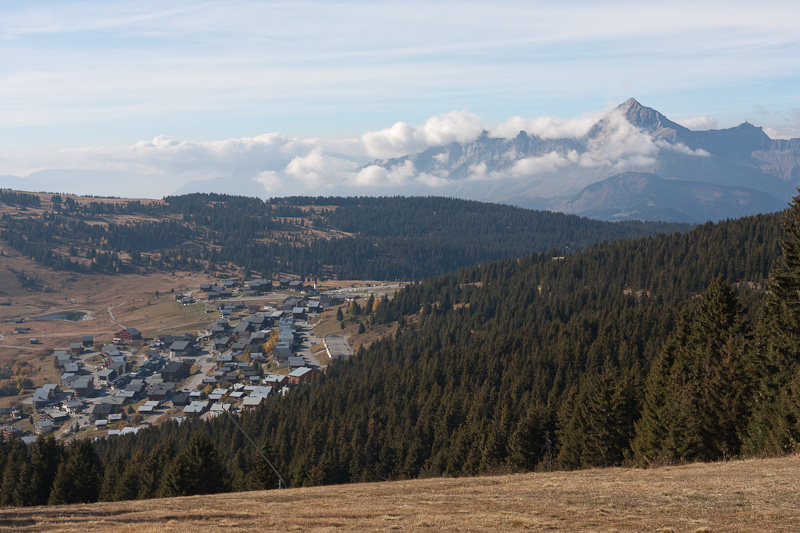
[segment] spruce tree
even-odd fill
[[[747,373],[748,334],[741,307],[731,285],[722,277],[712,282],[689,316],[684,318],[653,363],[646,384],[643,414],[637,426],[637,436],[633,445],[636,460],[640,465],[663,461],[714,460],[739,454],[750,409],[749,397],[752,385]]]
[[[226,492],[230,490],[230,476],[220,457],[217,449],[206,432],[202,430],[197,430],[187,444],[173,460],[162,482],[162,495],[167,496],[180,496]]]
[[[800,382],[800,195],[794,197],[791,206],[784,214],[783,227],[784,233],[780,243],[782,254],[771,276],[770,283],[771,294],[768,295],[764,313],[756,334],[756,344],[757,364],[752,368],[758,372],[760,380],[754,398],[754,412],[748,428],[748,433],[744,448],[750,454],[770,454],[797,451],[800,447],[800,410],[796,396]]]
[[[173,453],[170,441],[155,446],[149,453],[143,462],[138,473],[138,490],[137,499],[149,499],[157,497],[165,472],[169,471],[170,460]]]
[[[566,468],[570,468],[620,465],[625,458],[634,435],[634,424],[638,416],[638,402],[636,392],[636,382],[628,375],[621,374],[608,359],[601,373],[587,380],[578,397],[571,417],[562,435],[562,448],[559,455],[559,463]]]
[[[54,435],[44,435],[38,437],[31,449],[31,455],[32,477],[31,481],[33,498],[32,505],[43,505],[48,502],[52,486],[60,464],[63,460],[64,452],[63,446],[56,441]]]
[[[48,503],[52,505],[75,503],[85,503],[94,502],[98,500],[102,483],[102,465],[89,440],[80,438],[68,447],[65,460],[61,462],[56,475]]]
[[[278,478],[274,471],[264,459],[260,453],[256,453],[252,459],[255,464],[250,476],[249,486],[250,490],[258,490],[273,489],[278,487]],[[264,445],[263,449],[264,453],[271,462],[275,465],[275,459],[268,446]]]
[[[508,459],[511,466],[514,470],[528,471],[534,469],[547,453],[547,433],[546,421],[542,414],[544,410],[540,405],[536,404],[529,407],[526,413],[520,419],[509,438],[508,447]]]
[[[0,491],[0,505],[5,506],[21,506],[31,504],[30,485],[30,466],[27,455],[27,451],[25,446],[19,438],[12,438],[8,443],[8,451],[5,463],[5,467],[2,473],[2,488]]]

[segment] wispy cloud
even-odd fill
[[[738,110],[766,106],[773,111],[759,116],[766,132],[775,137],[800,137],[800,121],[792,114],[800,72],[800,41],[796,28],[800,4],[785,0],[705,2],[682,0],[662,5],[620,0],[609,3],[485,2],[394,2],[252,1],[158,2],[147,0],[128,4],[101,2],[6,2],[0,24],[0,174],[26,175],[40,170],[63,168],[146,176],[156,196],[184,182],[250,172],[269,195],[313,185],[323,191],[344,187],[381,190],[412,185],[440,190],[448,184],[443,173],[423,173],[407,163],[389,170],[367,165],[370,160],[396,157],[456,141],[467,142],[488,131],[490,136],[514,138],[521,130],[545,139],[582,137],[597,120],[604,102],[618,103],[632,96],[653,103],[669,115],[691,117],[679,122],[693,129],[734,125],[743,120]],[[633,132],[622,131],[582,154],[545,155],[512,161],[515,176],[525,177],[568,168],[643,167],[665,146]],[[479,162],[468,170],[473,183],[499,178]]]
[[[123,4],[102,2],[9,3],[0,22],[0,41],[5,49],[0,59],[0,141],[17,149],[38,149],[45,145],[75,146],[114,138],[118,144],[164,132],[176,137],[216,138],[221,132],[277,130],[298,137],[378,129],[401,118],[411,124],[447,109],[468,109],[494,124],[512,114],[575,115],[595,108],[607,98],[620,102],[634,93],[638,97],[707,91],[717,99],[736,99],[737,105],[759,103],[766,83],[752,88],[751,80],[785,80],[769,87],[795,86],[800,60],[796,23],[800,10],[796,2],[680,2],[663,5],[632,2],[551,4],[540,2],[321,2],[190,2],[186,0],[166,4],[150,1]],[[404,140],[393,130],[374,142],[383,153]],[[541,124],[542,132],[560,124]],[[680,112],[689,117],[698,110],[686,109]]]
[[[719,123],[715,118],[708,116],[700,116],[698,117],[693,117],[675,120],[675,122],[691,130],[700,131],[715,129]]]

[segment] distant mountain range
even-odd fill
[[[29,190],[137,197],[149,190],[166,190],[178,195],[196,192],[213,192],[248,196],[331,195],[349,196],[422,195],[447,196],[565,212],[606,220],[640,219],[679,222],[701,222],[783,210],[800,186],[800,139],[773,140],[760,128],[748,123],[722,130],[691,131],[631,98],[571,136],[553,131],[536,134],[524,131],[506,136],[486,131],[469,142],[455,142],[395,158],[373,160],[326,151],[298,156],[280,153],[248,160],[241,167],[212,179],[182,180],[165,175],[161,178],[128,172],[77,170],[44,170],[26,177],[0,176],[0,186]],[[298,161],[308,156],[322,163]],[[359,172],[372,177],[361,181]]]
[[[561,197],[527,201],[527,207],[537,209],[562,212],[608,221],[619,220],[665,221],[694,223],[742,217],[758,213],[767,213],[779,211],[787,207],[787,203],[761,191],[740,187],[716,185],[714,183],[664,179],[654,174],[632,172],[616,175],[588,186],[577,194]]]
[[[637,219],[702,222],[784,209],[800,183],[800,139],[772,140],[760,128],[747,123],[724,130],[692,131],[670,120],[658,112],[630,99],[607,114],[582,137],[547,139],[521,131],[514,139],[491,137],[487,131],[475,141],[430,148],[420,153],[392,159],[376,160],[370,163],[391,170],[412,165],[415,171],[448,180],[448,194],[583,215],[604,220]]]

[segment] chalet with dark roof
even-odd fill
[[[197,400],[192,402],[184,407],[183,412],[184,416],[191,417],[197,417],[208,411],[210,407],[210,402],[206,401],[201,401]]]
[[[265,385],[272,386],[275,388],[284,385],[288,383],[288,376],[276,374],[268,374],[263,378],[263,382]]]
[[[175,382],[164,382],[162,383],[154,383],[147,386],[146,393],[149,400],[164,401],[173,391],[175,387]]]
[[[290,371],[307,366],[307,364],[304,358],[296,356],[288,357],[288,366]]]
[[[142,336],[140,331],[135,328],[127,328],[114,334],[113,339],[114,342],[127,342],[127,343],[139,340],[141,340]]]
[[[164,382],[177,382],[188,377],[191,369],[191,362],[189,361],[174,360],[167,363],[161,370],[161,377]]]
[[[159,339],[164,345],[165,349],[170,349],[173,343],[183,341],[196,342],[196,337],[191,334],[187,333],[179,336],[173,335],[160,335]]]
[[[85,397],[89,395],[94,389],[94,378],[91,376],[81,376],[74,381],[72,385],[73,393],[75,397]]]
[[[116,369],[107,368],[102,370],[97,374],[98,382],[100,385],[107,386],[111,384],[117,377],[117,373]]]
[[[48,420],[44,420],[34,424],[34,432],[38,435],[42,435],[47,434],[51,432],[56,428],[53,422]]]
[[[109,414],[113,411],[114,407],[111,403],[96,403],[91,406],[88,411],[88,414],[91,420],[103,419]]]
[[[190,396],[189,392],[185,391],[179,391],[172,394],[172,402],[174,406],[184,406],[188,404],[190,400],[189,401]]]
[[[3,438],[7,441],[15,437],[19,437],[23,434],[23,430],[17,427],[9,425],[4,426],[0,427],[0,434],[2,434]]]
[[[242,353],[249,345],[249,343],[241,342],[236,342],[231,346],[231,350],[235,353]]]
[[[170,355],[172,358],[189,356],[193,353],[194,349],[194,345],[190,342],[185,340],[181,340],[172,343],[169,349]]]
[[[214,340],[214,349],[219,350],[225,350],[230,346],[231,342],[231,337],[227,336],[223,336],[225,337],[220,337]]]
[[[54,353],[54,364],[55,368],[59,369],[63,369],[67,364],[73,361],[71,355],[65,350],[56,350]]]
[[[273,282],[261,279],[252,280],[252,281],[244,287],[246,291],[250,291],[256,294],[261,294],[272,290],[272,283]]]
[[[252,332],[258,331],[267,325],[267,317],[263,315],[259,314],[255,314],[248,317],[243,321],[247,324],[247,329]]]
[[[296,384],[307,383],[311,382],[313,378],[317,371],[311,368],[307,367],[301,367],[303,368],[298,368],[291,372],[290,372],[288,376],[290,384]]]
[[[294,352],[289,348],[279,347],[275,348],[273,354],[274,362],[280,366],[286,366],[289,358],[294,356]]]
[[[321,304],[324,308],[341,304],[343,301],[341,298],[323,294],[319,296],[319,300]]]

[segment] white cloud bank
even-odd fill
[[[453,111],[447,114],[430,117],[422,126],[413,127],[403,122],[398,122],[389,128],[363,134],[360,139],[366,154],[374,158],[381,158],[399,157],[404,155],[421,151],[431,146],[440,146],[454,142],[468,142],[475,139],[486,129],[486,125],[480,117],[465,111]]]
[[[705,156],[704,152],[654,139],[631,124],[616,109],[569,119],[551,117],[533,118],[513,117],[502,123],[491,125],[468,111],[454,111],[432,117],[416,127],[399,121],[390,127],[346,139],[291,138],[278,133],[217,141],[187,141],[164,136],[122,147],[63,149],[43,154],[9,153],[0,155],[0,167],[11,168],[23,176],[50,169],[75,169],[105,176],[105,187],[95,179],[93,194],[108,195],[158,197],[172,193],[188,182],[230,178],[232,193],[278,196],[290,194],[328,195],[345,194],[447,194],[451,186],[551,175],[571,169],[595,169],[599,175],[606,171],[646,170],[655,163],[660,150],[674,150],[688,155]],[[556,151],[534,156],[509,150],[492,156],[494,160],[469,160],[470,154],[454,153],[446,148],[433,155],[434,168],[416,168],[412,159],[395,160],[388,164],[383,161],[454,143],[469,143],[487,132],[493,138],[514,139],[521,131],[542,139],[572,139],[583,148]],[[460,165],[466,165],[467,171],[457,183],[449,173]],[[586,135],[599,121],[604,133],[586,141]],[[87,192],[66,182],[62,187],[52,186],[50,190]],[[239,188],[242,176],[257,188],[243,191]],[[80,173],[71,172],[70,179],[80,179]],[[123,177],[115,183],[114,174]]]

